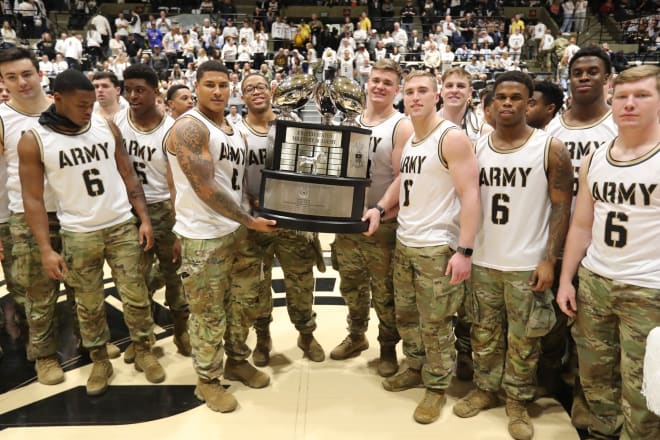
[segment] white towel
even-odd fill
[[[648,335],[646,346],[646,352],[644,362],[644,380],[642,389],[642,393],[646,396],[648,409],[654,413],[660,416],[660,327],[656,327]]]

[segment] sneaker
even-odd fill
[[[364,334],[349,334],[340,344],[331,351],[330,357],[335,360],[344,360],[358,355],[369,347],[369,343]]]
[[[56,356],[52,355],[47,357],[38,358],[35,363],[35,369],[37,374],[37,378],[40,383],[47,385],[54,385],[63,382],[65,378],[64,373]]]
[[[499,400],[496,393],[475,388],[469,392],[466,396],[462,398],[454,405],[453,410],[454,414],[462,418],[467,418],[475,416],[483,410],[498,406]]]
[[[533,437],[533,426],[526,407],[525,402],[511,399],[507,399],[506,404],[506,413],[509,418],[508,429],[510,435],[517,440],[531,440]]]
[[[224,413],[234,411],[238,404],[235,398],[231,394],[227,393],[225,389],[217,379],[209,382],[203,381],[200,378],[194,391],[195,396],[200,400],[206,402],[206,404],[211,410]]]
[[[409,368],[402,372],[386,379],[382,383],[385,390],[393,392],[403,391],[409,389],[419,387],[423,385],[423,383],[420,370]]]
[[[301,333],[298,338],[297,344],[299,348],[303,351],[304,355],[312,361],[317,362],[322,362],[325,358],[325,354],[323,349],[321,346],[311,333],[307,334],[303,334]]]
[[[440,412],[446,401],[445,393],[441,390],[427,389],[423,399],[415,409],[413,417],[418,423],[427,424],[434,422],[439,418]]]
[[[224,378],[228,380],[240,381],[247,386],[253,388],[263,388],[269,385],[270,381],[270,377],[266,374],[260,371],[253,366],[246,360],[238,361],[228,358],[224,370]]]

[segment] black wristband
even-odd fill
[[[383,207],[378,204],[377,204],[373,207],[379,211],[381,219],[385,216],[386,212],[386,211]]]

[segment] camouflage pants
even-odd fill
[[[272,233],[265,233],[249,230],[245,239],[238,243],[238,252],[232,268],[231,306],[227,334],[225,338],[226,349],[229,356],[236,359],[245,359],[250,355],[250,350],[245,343],[250,327],[253,323],[258,330],[265,330],[272,319],[272,269],[274,257],[277,256],[283,271],[288,315],[291,321],[300,333],[312,333],[316,328],[315,315],[313,311],[314,291],[313,267],[317,258],[313,245],[307,234],[303,235],[295,231],[282,229]]]
[[[347,323],[349,334],[364,334],[368,327],[370,308],[372,302],[379,320],[379,343],[386,345],[395,345],[400,339],[396,326],[396,320],[394,306],[393,265],[394,251],[396,243],[397,222],[381,223],[379,228],[373,236],[368,237],[361,234],[336,234],[335,247],[340,277],[340,291],[348,307]]]
[[[556,322],[552,303],[554,298],[550,290],[543,292],[533,292],[529,284],[533,271],[506,272],[474,265],[471,281],[468,285],[466,308],[472,319],[472,344],[474,364],[474,382],[480,389],[495,392],[502,388],[510,398],[518,400],[533,400],[535,393],[536,371],[540,354],[540,341],[542,336],[548,333]]]
[[[4,258],[2,264],[7,290],[15,302],[19,307],[24,308],[25,302],[25,289],[16,284],[12,270],[14,258],[12,253],[13,249],[13,243],[10,231],[9,223],[2,223],[0,226],[0,240],[3,246]]]
[[[153,321],[144,278],[138,270],[142,256],[135,219],[131,220],[93,232],[82,233],[78,232],[62,231],[63,250],[62,255],[69,269],[66,275],[66,281],[74,292],[82,342],[84,347],[91,348],[103,345],[109,341],[110,335],[105,313],[105,300],[103,280],[104,261],[107,261],[112,273],[113,280],[122,301],[124,318],[133,342],[146,340],[153,331]]]
[[[572,332],[577,344],[580,378],[592,417],[589,429],[590,433],[616,437],[620,431],[620,440],[654,440],[660,438],[660,418],[649,411],[641,391],[646,339],[651,330],[660,323],[660,289],[646,288],[624,284],[599,276],[582,267],[578,271],[580,288],[577,298],[577,316]]]
[[[11,215],[9,222],[11,237],[13,242],[12,255],[12,271],[14,282],[19,289],[25,292],[25,306],[29,329],[29,338],[27,352],[27,358],[31,360],[54,355],[57,350],[56,319],[56,305],[59,292],[59,282],[49,278],[43,268],[39,247],[28,226],[23,213],[16,213]],[[59,221],[54,213],[49,213],[48,217],[51,246],[57,251],[61,249],[61,240],[59,232]]]
[[[166,303],[172,311],[188,311],[188,306],[183,295],[182,285],[181,280],[177,273],[180,266],[180,261],[176,263],[172,262],[173,256],[173,246],[177,237],[172,231],[175,222],[174,213],[171,201],[167,200],[162,202],[155,203],[148,205],[148,213],[151,219],[154,237],[154,247],[145,253],[145,278],[148,285],[150,277],[149,272],[154,270],[154,259],[158,258],[160,276],[164,280],[165,286],[165,295]]]
[[[403,342],[403,351],[411,368],[422,370],[422,378],[426,388],[439,389],[446,389],[449,384],[456,357],[452,319],[464,299],[464,284],[449,285],[449,277],[443,275],[453,251],[447,246],[442,246],[415,248],[406,246],[397,241],[393,277],[395,293],[395,306],[397,327]]]
[[[231,283],[230,278],[232,266],[236,253],[236,245],[244,231],[242,227],[236,231],[220,238],[208,239],[191,239],[180,237],[182,249],[182,262],[179,272],[182,281],[184,293],[190,309],[188,328],[192,350],[193,365],[198,375],[205,380],[219,379],[223,372],[223,360],[224,356],[223,341],[227,324],[227,308],[229,304]]]

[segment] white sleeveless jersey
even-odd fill
[[[235,231],[240,225],[236,222],[219,214],[199,198],[190,184],[179,163],[174,152],[168,151],[176,192],[175,208],[176,214],[175,232],[187,238],[196,239],[209,239],[222,237]],[[229,135],[224,132],[214,123],[196,109],[192,109],[180,117],[191,117],[205,125],[209,131],[209,151],[214,160],[214,177],[219,186],[232,197],[236,204],[240,205],[242,194],[241,187],[243,180],[245,165],[246,148],[245,143],[240,132],[234,128],[233,134]]]
[[[247,153],[245,169],[247,180],[247,192],[249,196],[258,199],[259,195],[262,176],[261,170],[265,168],[267,144],[268,140],[267,138],[268,132],[261,133],[257,131],[248,124],[243,119],[233,126],[240,131],[246,137],[247,147]]]
[[[652,150],[634,161],[620,162],[611,157],[611,145],[603,148],[595,152],[589,164],[587,180],[594,205],[594,217],[591,242],[582,263],[588,269],[602,276],[622,283],[649,288],[660,289],[660,259],[658,253],[660,242],[658,235],[660,228],[660,142]]]
[[[170,199],[170,194],[167,182],[167,159],[163,150],[163,138],[175,121],[169,116],[165,115],[157,127],[148,132],[142,131],[136,127],[129,114],[130,109],[125,109],[120,111],[115,115],[114,120],[123,136],[124,145],[130,157],[136,173],[143,186],[147,204],[157,203]]]
[[[19,175],[19,170],[18,143],[23,133],[38,125],[38,120],[41,114],[23,114],[6,103],[0,104],[0,121],[5,155],[7,174],[6,190],[9,201],[9,210],[14,213],[24,213],[21,187]],[[44,189],[44,200],[47,212],[56,212],[56,204],[53,191],[48,182],[45,182]]]
[[[467,135],[470,140],[474,143],[482,136],[483,118],[476,112],[472,110],[467,110],[463,116],[460,128]],[[444,118],[444,113],[442,108],[436,112],[439,116]]]
[[[396,130],[401,120],[406,119],[405,115],[397,111],[393,111],[387,119],[376,125],[368,125],[360,118],[359,123],[361,127],[372,130],[369,146],[369,167],[370,171],[371,185],[367,188],[366,199],[367,207],[374,207],[383,195],[394,179],[392,165],[392,153],[394,145]]]
[[[400,190],[397,238],[403,244],[410,247],[424,247],[446,245],[455,248],[458,239],[459,227],[460,202],[446,164],[441,157],[441,146],[447,131],[459,128],[450,121],[443,120],[428,136],[419,142],[414,142],[412,137],[406,143],[402,156],[400,169],[401,185]]]
[[[548,134],[562,141],[570,153],[571,160],[574,170],[573,201],[573,209],[578,188],[578,179],[579,169],[583,158],[588,155],[590,151],[609,144],[618,134],[618,129],[613,119],[612,112],[608,111],[600,120],[593,124],[586,126],[571,126],[565,122],[563,115],[558,115],[549,122],[545,129]]]
[[[119,224],[130,219],[132,215],[126,188],[117,167],[115,156],[115,138],[106,120],[99,115],[92,115],[91,121],[87,128],[76,134],[66,134],[39,124],[32,129],[40,148],[46,176],[54,191],[57,202],[57,215],[63,230],[82,233],[96,231]]]
[[[549,149],[552,138],[542,131],[535,129],[525,144],[514,150],[498,150],[491,143],[491,135],[482,137],[477,143],[476,152],[479,165],[479,175],[482,210],[482,222],[475,241],[475,249],[472,259],[474,264],[503,271],[523,271],[534,270],[544,255],[548,239],[551,204],[548,193],[547,168]]]

